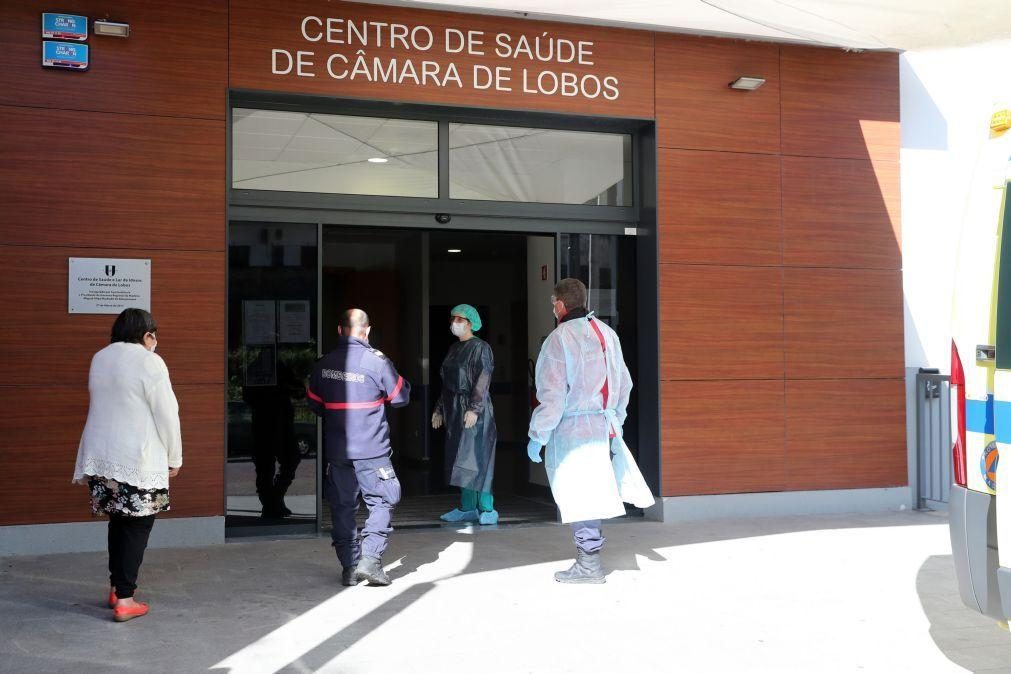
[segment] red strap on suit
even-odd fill
[[[607,378],[606,359],[606,342],[601,330],[596,324],[596,320],[591,318],[589,322],[597,337],[600,343],[602,350],[605,355],[605,380],[601,392],[603,400],[603,405],[606,410],[609,398],[609,387]],[[613,438],[617,436],[612,429],[609,437]]]

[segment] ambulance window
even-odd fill
[[[1001,226],[997,297],[996,334],[996,365],[997,369],[1011,370],[1011,204],[1008,203],[1009,189],[1005,186],[1004,200]]]

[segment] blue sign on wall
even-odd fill
[[[88,36],[88,19],[84,16],[54,13],[42,13],[42,38],[77,41],[86,41]]]
[[[42,67],[60,68],[83,71],[88,69],[89,63],[89,49],[87,45],[75,43],[43,41]]]

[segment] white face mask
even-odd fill
[[[153,345],[148,349],[148,350],[153,353],[156,351],[157,344]]]
[[[465,334],[467,329],[465,323],[461,321],[460,322],[454,321],[450,327],[452,335],[459,337]]]

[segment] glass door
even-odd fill
[[[394,465],[406,496],[398,510],[398,523],[413,502],[411,498],[427,486],[430,457],[426,429],[427,390],[425,386],[427,342],[427,280],[426,235],[420,230],[342,226],[324,226],[322,235],[321,280],[323,303],[321,313],[322,354],[335,348],[338,339],[337,328],[342,314],[351,307],[363,310],[369,315],[371,330],[368,343],[391,359],[400,375],[411,383],[411,404],[401,408],[387,408]],[[321,526],[326,531],[330,526],[330,510],[324,507]]]
[[[317,527],[317,420],[306,405],[305,392],[309,372],[318,355],[317,315],[318,273],[318,226],[314,224],[232,223],[229,228],[227,347],[227,414],[226,527],[229,535],[315,532]]]
[[[559,261],[559,279],[570,277],[579,279],[588,287],[588,309],[617,332],[620,339],[624,358],[634,381],[638,382],[637,316],[635,238],[616,235],[578,234],[560,234],[558,243]],[[635,454],[638,446],[637,391],[633,386],[624,433],[627,442]]]

